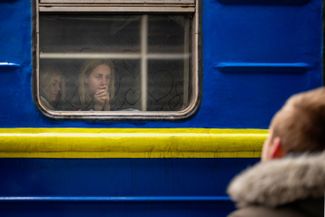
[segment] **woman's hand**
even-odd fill
[[[107,86],[106,86],[97,90],[94,96],[95,106],[94,104],[94,108],[97,112],[98,111],[104,110],[105,106],[109,101],[109,95]]]

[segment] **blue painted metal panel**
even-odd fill
[[[214,216],[222,217],[226,217],[233,208],[232,204],[226,203],[219,203],[211,202],[205,203],[197,202],[181,203],[183,202],[173,203],[166,202],[162,203],[116,203],[104,203],[100,202],[84,203],[62,203],[58,202],[52,203],[45,202],[33,203],[28,202],[22,203],[13,203],[9,202],[1,203],[0,201],[0,205],[2,216],[19,217],[59,217],[88,217],[92,216],[101,217],[130,217],[134,216],[149,217],[193,217],[210,217]]]
[[[227,62],[221,62],[214,67],[221,72],[237,73],[241,72],[242,73],[253,73],[251,72],[260,73],[303,73],[308,72],[308,71],[310,67],[308,64],[304,63],[253,63],[249,62],[249,63]]]
[[[214,122],[219,125],[246,127],[266,127],[267,123],[275,112],[291,94],[321,85],[321,7],[322,1],[255,1],[225,0],[221,1],[211,0],[205,0],[203,7],[203,46],[204,64],[202,109],[205,114],[214,113]]]
[[[256,162],[256,159],[233,159],[229,158],[227,159],[79,159],[0,159],[0,169],[2,177],[0,181],[0,198],[4,196],[29,196],[33,197],[38,196],[226,196],[225,192],[225,188],[232,177],[250,164]]]
[[[200,63],[202,63],[201,101],[198,111],[191,117],[185,120],[173,121],[102,121],[52,120],[44,116],[38,109],[33,101],[32,86],[32,0],[0,1],[0,62],[9,63],[15,63],[15,67],[0,67],[0,101],[7,102],[1,106],[0,121],[0,127],[200,127],[223,128],[266,128],[271,117],[289,95],[321,85],[321,59],[322,13],[321,0],[299,1],[215,0],[206,0],[202,1],[201,17],[202,21],[201,31],[202,47]]]
[[[0,179],[0,216],[89,216],[92,212],[91,216],[150,216],[224,216],[235,208],[225,193],[228,181],[236,174],[250,164],[256,163],[256,159],[0,159],[0,168],[2,179]]]
[[[0,72],[3,71],[1,72],[8,71],[15,71],[20,68],[20,64],[16,63],[2,62],[0,62]]]

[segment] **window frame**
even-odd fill
[[[199,67],[198,63],[199,57],[199,0],[183,0],[175,2],[175,0],[120,0],[122,1],[114,0],[63,0],[36,0],[35,29],[36,33],[35,48],[35,66],[34,87],[37,105],[46,116],[57,119],[107,119],[105,120],[116,119],[166,119],[170,120],[177,119],[182,119],[191,116],[197,109],[199,102]],[[191,92],[187,107],[179,111],[147,111],[143,110],[137,111],[66,111],[50,110],[41,103],[40,96],[40,84],[39,73],[41,56],[39,38],[39,29],[40,13],[70,13],[105,13],[118,14],[129,13],[141,15],[142,18],[146,14],[192,14],[193,18],[190,24],[192,30],[191,35],[191,44],[190,65],[192,69],[189,70],[189,82],[184,84]],[[141,93],[146,91],[147,84],[141,84]],[[141,100],[141,105],[147,99]],[[140,80],[144,80],[147,81],[145,77]],[[139,62],[143,61],[141,57]]]

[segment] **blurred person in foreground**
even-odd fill
[[[292,96],[274,117],[269,128],[269,136],[263,146],[262,157],[262,161],[251,168],[248,169],[233,179],[228,188],[228,193],[235,202],[239,209],[228,216],[233,217],[324,217],[325,170],[325,88],[319,88]]]

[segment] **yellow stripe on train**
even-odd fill
[[[255,158],[260,156],[262,144],[267,135],[267,130],[255,129],[214,129],[196,128],[144,129],[126,129],[122,128],[106,129],[98,128],[94,129],[90,128],[0,128],[0,158],[233,158]]]

